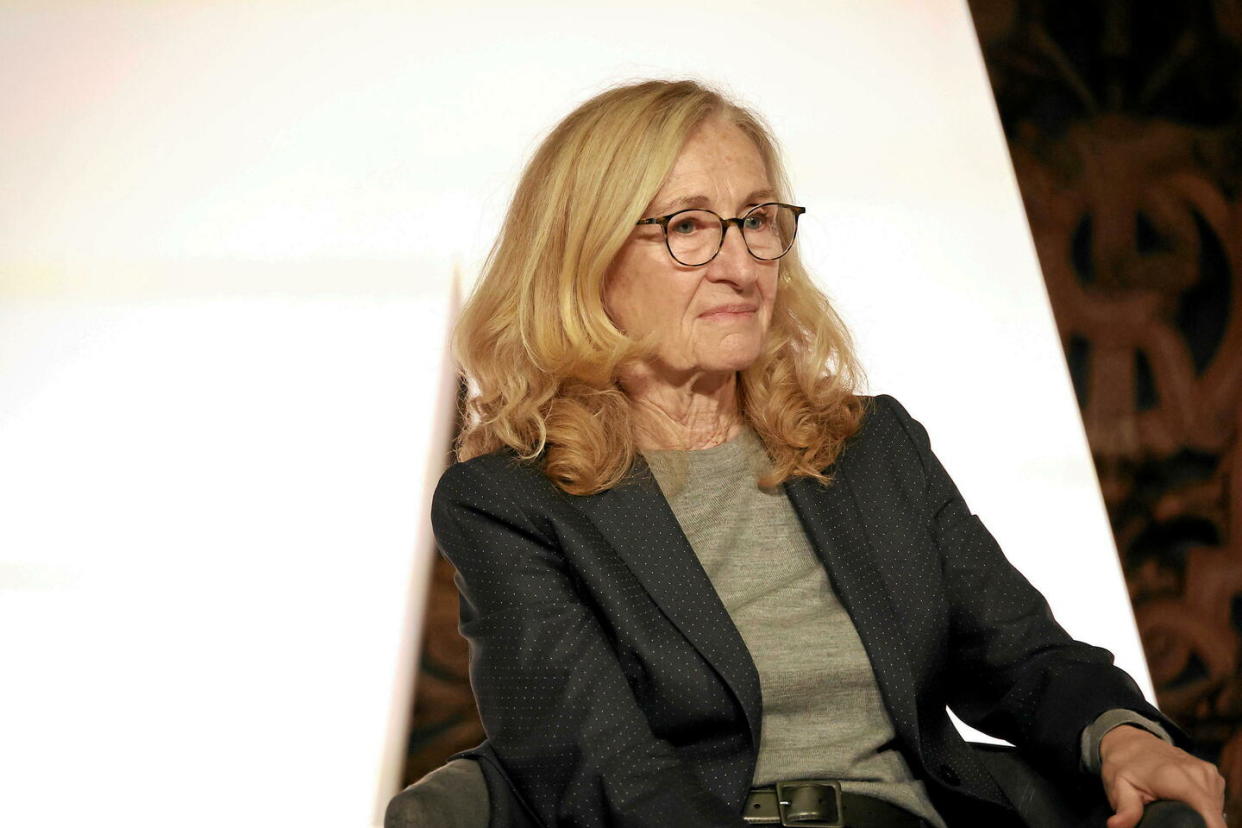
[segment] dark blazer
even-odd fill
[[[740,809],[752,780],[761,724],[760,683],[748,652],[664,498],[640,460],[630,480],[595,496],[569,496],[554,486],[535,465],[495,453],[455,465],[444,473],[433,499],[433,525],[440,548],[460,573],[461,629],[471,646],[471,679],[488,740],[465,755],[481,758],[499,814],[512,822],[551,825],[699,826],[741,825]],[[1082,729],[1108,708],[1128,708],[1165,723],[1107,651],[1072,640],[1055,621],[1043,597],[1010,565],[934,456],[924,429],[890,396],[871,398],[862,426],[830,470],[835,478],[827,487],[804,477],[785,484],[789,499],[866,647],[902,752],[950,823],[1001,825],[1012,819],[1009,801],[946,716],[946,704],[966,723],[1018,745],[1037,764],[1081,782],[1079,740]]]

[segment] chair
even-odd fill
[[[525,820],[506,813],[492,813],[494,807],[503,808],[506,797],[492,797],[489,790],[491,783],[474,759],[456,759],[433,771],[394,797],[387,808],[384,828],[504,828]],[[1111,811],[1101,795],[1094,803],[1085,804],[1066,799],[1052,782],[1029,766],[1014,749],[991,745],[975,745],[978,755],[1031,828],[1101,828]],[[1137,828],[1204,828],[1205,822],[1192,808],[1180,802],[1159,801],[1148,804]]]
[[[385,814],[384,828],[490,828],[490,798],[488,789],[478,762],[472,759],[455,759],[432,771],[391,799]]]

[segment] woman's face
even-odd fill
[[[615,324],[636,340],[654,331],[657,345],[655,370],[659,373],[733,372],[747,368],[759,356],[770,321],[780,262],[757,260],[748,253],[737,225],[730,226],[719,254],[704,266],[688,267],[675,262],[665,245],[663,231],[658,225],[638,225],[609,268],[605,285],[605,305]],[[688,138],[663,186],[644,213],[644,217],[662,216],[694,206],[709,209],[726,218],[740,216],[753,206],[777,198],[757,147],[738,126],[716,117],[703,123]]]

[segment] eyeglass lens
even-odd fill
[[[690,266],[705,264],[715,256],[721,247],[723,229],[720,219],[715,213],[704,210],[687,210],[674,215],[667,223],[666,232],[669,251],[680,263]],[[745,244],[754,257],[765,260],[776,259],[785,254],[791,246],[796,232],[797,215],[794,210],[779,204],[763,204],[747,212],[740,223]]]

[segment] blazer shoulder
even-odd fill
[[[442,500],[446,497],[467,495],[483,487],[495,486],[510,491],[539,489],[552,485],[536,462],[521,459],[511,451],[499,451],[452,463],[442,473],[437,484],[433,500]]]
[[[510,451],[499,451],[450,465],[441,475],[432,498],[433,524],[448,514],[485,514],[516,523],[527,523],[531,517],[549,512],[554,501],[559,500],[559,491],[536,462],[523,460]]]
[[[903,425],[913,419],[904,406],[894,397],[888,394],[860,395],[863,405],[864,415],[860,432],[869,429],[879,429],[890,428],[895,425]]]
[[[864,399],[865,413],[859,429],[847,442],[836,465],[856,490],[870,498],[895,496],[899,492],[913,500],[922,498],[937,466],[925,431],[897,399],[885,394]]]
[[[514,452],[507,450],[500,450],[462,461],[456,461],[449,465],[441,475],[440,483],[453,483],[478,477],[495,478],[519,478],[542,473],[535,462],[521,459]]]
[[[917,454],[921,446],[927,445],[926,432],[898,400],[887,394],[880,395],[863,397],[864,414],[859,429],[847,444],[846,456],[857,458],[864,461],[876,459],[876,455]]]

